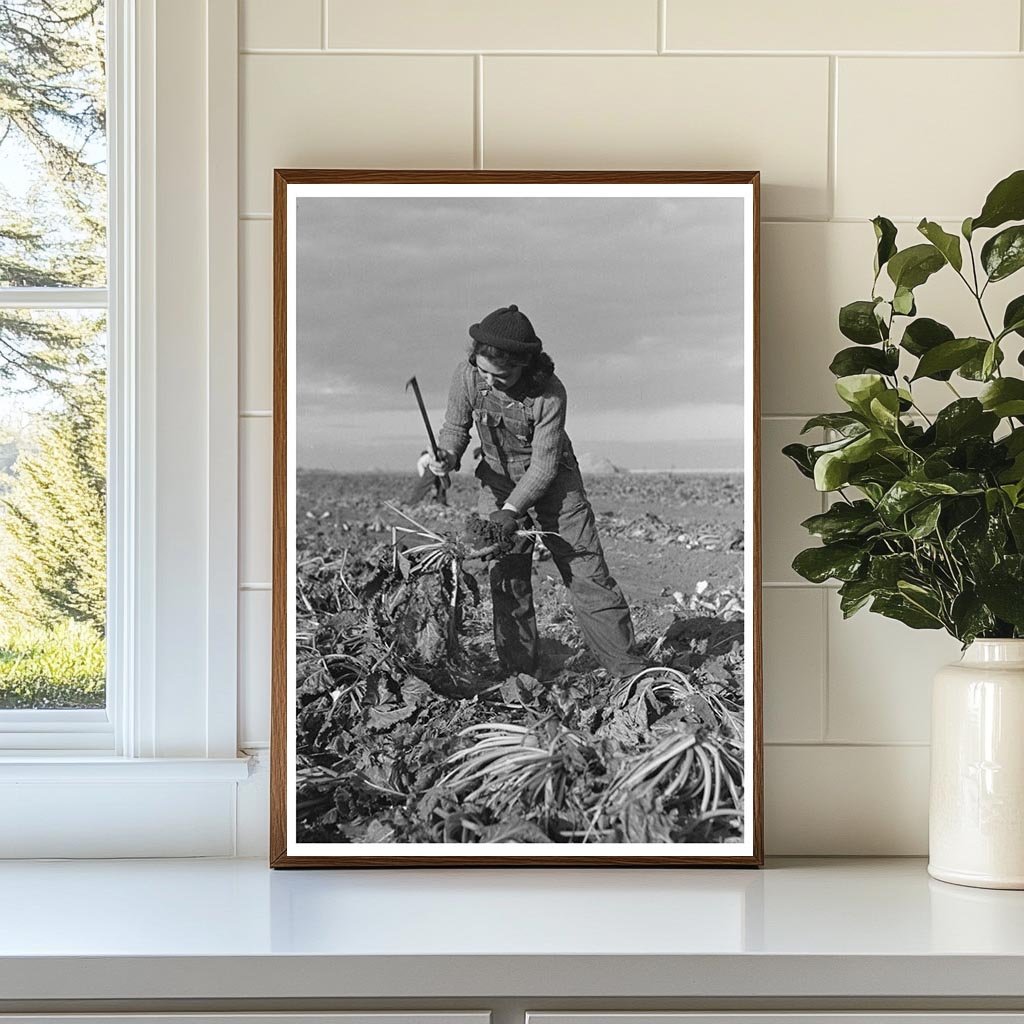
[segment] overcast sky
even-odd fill
[[[742,465],[743,403],[743,206],[738,198],[314,198],[297,200],[297,454],[299,466],[345,470],[410,469],[426,443],[415,401],[403,385],[415,373],[438,432],[452,371],[470,343],[468,327],[494,309],[514,302],[531,320],[568,392],[567,430],[578,453],[602,455],[627,468],[736,469]]]

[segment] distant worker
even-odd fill
[[[445,476],[440,476],[428,471],[429,465],[433,458],[432,454],[428,450],[424,450],[420,455],[416,463],[417,479],[410,492],[408,499],[408,504],[413,505],[419,504],[432,496],[434,501],[444,506],[448,505],[447,493],[449,485],[449,479]]]
[[[571,442],[565,430],[566,391],[528,318],[513,305],[496,310],[468,329],[473,342],[468,357],[455,368],[436,460],[427,462],[433,475],[457,470],[470,441],[470,426],[475,423],[483,452],[474,472],[481,484],[478,511],[510,537],[533,524],[529,514],[533,508],[547,546],[573,601],[576,619],[591,651],[613,676],[631,675],[647,667],[634,648],[634,630],[627,601],[607,565]],[[517,538],[511,553],[493,562],[490,572],[496,651],[505,671],[535,675],[539,666],[537,629],[532,586],[532,538]]]

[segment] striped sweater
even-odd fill
[[[563,451],[570,447],[564,428],[567,399],[565,388],[557,376],[552,374],[542,394],[533,399],[534,427],[529,468],[515,486],[506,503],[524,513],[546,492],[556,477]],[[439,446],[452,454],[458,466],[469,443],[473,414],[473,399],[476,389],[476,369],[466,360],[456,367],[451,383],[444,423],[439,436]],[[521,397],[514,389],[509,392],[510,397]]]

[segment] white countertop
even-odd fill
[[[186,992],[194,998],[615,996],[692,997],[801,995],[980,996],[1024,997],[1024,893],[975,890],[933,881],[918,859],[782,859],[760,871],[745,869],[450,869],[270,871],[260,860],[210,860],[69,862],[7,862],[0,865],[0,1000],[172,998]]]

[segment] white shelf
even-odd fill
[[[893,999],[1024,1000],[1024,893],[972,890],[933,881],[917,859],[771,860],[766,870],[588,869],[274,871],[257,861],[229,860],[7,862],[0,865],[0,1009],[5,1001],[208,999],[444,999],[617,998],[734,999],[887,997]]]

